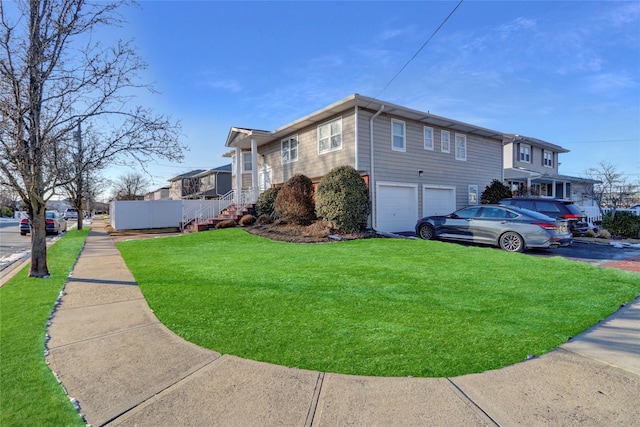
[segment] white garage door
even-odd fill
[[[418,189],[417,185],[398,183],[377,183],[376,211],[377,217],[377,230],[387,232],[396,232],[413,231],[418,218]]]
[[[437,215],[446,215],[456,210],[456,204],[455,189],[446,187],[425,187],[423,193],[423,217]]]

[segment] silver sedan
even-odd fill
[[[463,241],[497,246],[508,252],[520,252],[532,248],[553,248],[572,245],[572,236],[568,228],[568,221],[555,219],[534,211],[515,207],[500,205],[478,205],[464,208],[445,216],[431,216],[420,219],[415,226],[416,233],[420,238],[428,240],[435,239]]]

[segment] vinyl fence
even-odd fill
[[[602,220],[602,214],[597,206],[578,206],[585,214],[587,217],[587,221],[592,223],[597,222]],[[627,211],[632,212],[636,215],[640,216],[640,208],[636,208],[634,209],[617,209],[617,212],[623,211]],[[608,208],[603,208],[603,213],[607,213],[612,210]]]
[[[143,201],[112,201],[110,207],[110,225],[116,230],[146,229],[172,227],[179,227],[183,217],[183,212],[196,211],[210,207],[210,205],[218,203],[218,200],[145,200]]]

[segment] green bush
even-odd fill
[[[617,211],[613,219],[611,213],[608,213],[603,216],[602,223],[602,227],[608,230],[613,234],[620,237],[629,238],[640,238],[640,217],[629,211]]]
[[[276,215],[288,222],[301,225],[308,225],[315,219],[314,190],[312,181],[304,175],[300,174],[296,174],[287,181],[280,189],[277,195],[274,205]]]
[[[491,184],[487,186],[481,195],[481,204],[493,204],[498,203],[501,199],[508,198],[512,198],[512,193],[508,186],[499,181],[494,179]]]
[[[270,188],[263,192],[258,198],[255,208],[256,216],[260,217],[262,216],[266,216],[272,220],[274,220],[278,217],[275,213],[275,202],[280,188]]]
[[[316,209],[318,216],[329,222],[336,228],[343,231],[354,232],[366,228],[368,216],[370,212],[370,202],[365,182],[357,171],[352,166],[341,166],[333,169],[323,177],[318,186],[316,197]]]

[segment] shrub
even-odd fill
[[[324,238],[328,237],[331,233],[331,225],[327,222],[322,220],[318,220],[313,223],[306,228],[305,232],[309,235],[318,238]]]
[[[312,181],[304,175],[300,174],[296,174],[287,181],[280,189],[275,200],[274,206],[276,215],[291,223],[301,225],[309,225],[315,218],[315,209],[313,197],[314,191]]]
[[[272,220],[276,219],[275,209],[274,205],[280,188],[270,188],[260,194],[256,203],[255,209],[257,217],[268,216]]]
[[[238,225],[235,220],[229,219],[220,222],[216,224],[215,228],[217,229],[230,228],[235,227]]]
[[[252,225],[256,222],[256,218],[252,215],[248,214],[243,216],[242,216],[239,222],[239,225],[243,227]]]
[[[608,230],[603,229],[598,233],[598,237],[602,239],[610,239],[611,237],[611,235]]]
[[[323,177],[319,184],[316,196],[316,208],[318,216],[331,223],[339,230],[351,232],[359,231],[366,227],[368,216],[370,212],[370,202],[365,182],[357,171],[352,166],[341,166],[333,169]]]
[[[481,195],[481,204],[493,204],[498,203],[501,199],[508,198],[512,198],[512,193],[508,186],[504,184],[498,180],[494,179],[491,184],[487,186]]]
[[[626,238],[640,238],[640,216],[636,215],[632,212],[628,211],[617,211],[613,219],[610,212],[604,215],[602,221],[602,226],[608,230],[614,235]]]

